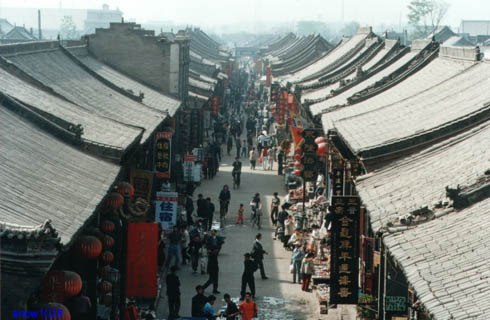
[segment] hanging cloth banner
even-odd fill
[[[173,133],[171,132],[157,132],[155,142],[155,157],[154,164],[157,178],[166,179],[170,179],[171,167],[171,141]]]

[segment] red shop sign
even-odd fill
[[[151,298],[155,297],[157,293],[157,251],[158,225],[154,223],[128,223],[128,230],[127,263],[127,296],[132,298],[136,297]]]

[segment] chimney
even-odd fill
[[[33,32],[33,28],[31,26],[30,30],[30,34],[33,36],[34,36]]]
[[[41,22],[41,12],[38,8],[38,39],[41,40],[42,40]]]

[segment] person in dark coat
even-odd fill
[[[206,226],[207,226],[205,218],[206,220],[207,218],[207,203],[206,199],[204,199],[202,194],[200,194],[198,195],[197,206],[197,216],[203,219],[203,225],[205,230]]]
[[[206,199],[207,205],[207,210],[206,214],[207,224],[207,229],[205,230],[209,231],[211,230],[215,208],[214,204],[212,203],[210,198],[209,197]]]
[[[207,301],[207,297],[203,294],[205,292],[204,291],[203,286],[199,285],[195,288],[197,293],[192,299],[192,309],[191,313],[192,317],[204,317],[203,308]]]
[[[230,193],[228,185],[224,185],[222,190],[221,190],[219,195],[220,207],[220,215],[221,213],[225,214],[229,211],[228,210],[229,203],[231,199],[231,193]]]
[[[252,249],[252,253],[251,255],[254,260],[258,265],[259,266],[262,279],[268,279],[268,278],[265,274],[264,266],[263,264],[264,254],[267,255],[268,253],[264,250],[262,245],[260,241],[261,241],[262,237],[261,233],[257,233],[255,241]]]
[[[178,267],[172,266],[170,270],[171,272],[166,278],[166,283],[168,300],[169,310],[169,319],[173,319],[180,318],[179,314],[180,306],[180,281],[176,273]]]
[[[188,194],[187,194],[185,207],[186,211],[186,215],[187,225],[189,226],[193,225],[192,212],[193,214],[194,208],[193,201],[191,196]]]
[[[239,138],[235,139],[236,151],[236,158],[240,158],[241,146],[242,148],[241,140],[238,135],[238,137]]]
[[[278,175],[283,175],[283,170],[284,154],[281,148],[277,156],[278,166]]]
[[[241,296],[241,300],[243,300],[245,296],[246,290],[246,286],[248,285],[252,294],[252,297],[256,296],[255,295],[255,289],[254,272],[257,271],[258,267],[257,263],[253,260],[252,261],[251,256],[249,253],[245,253],[247,254],[244,254],[244,271],[242,275],[241,290],[240,294]]]
[[[202,286],[204,290],[210,285],[213,284],[213,293],[215,294],[219,294],[218,287],[218,276],[219,272],[218,257],[217,252],[218,252],[217,248],[209,251],[208,256],[208,260],[207,271],[209,275],[209,278],[207,282]]]
[[[233,136],[230,134],[227,139],[227,155],[230,156],[230,152],[231,152],[233,145]]]

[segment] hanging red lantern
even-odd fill
[[[123,197],[126,193],[128,194],[130,198],[132,198],[134,194],[134,188],[130,183],[126,182],[121,182],[116,189],[116,192],[122,195]]]
[[[112,283],[108,281],[104,280],[100,282],[99,281],[98,287],[97,285],[99,291],[104,294],[112,291]]]
[[[326,153],[328,148],[327,144],[325,143],[320,143],[318,146],[318,148],[316,152],[317,154],[322,155]]]
[[[76,272],[68,271],[64,271],[64,277],[65,287],[64,292],[65,296],[70,297],[77,295],[80,292],[82,288],[82,282],[81,278]]]
[[[318,144],[324,143],[326,142],[326,138],[322,136],[319,136],[321,137],[317,137],[315,140],[315,143]]]
[[[106,198],[106,203],[109,207],[114,209],[118,209],[122,206],[124,202],[124,198],[121,194],[116,192],[111,192]]]
[[[38,319],[45,320],[50,320],[54,319],[63,320],[71,320],[71,315],[67,307],[60,303],[56,303],[52,302],[51,303],[47,303],[43,308],[40,309],[43,311],[38,313],[39,315]]]
[[[299,169],[303,167],[301,166],[303,166],[301,162],[297,161],[294,162],[294,167]]]
[[[114,246],[115,242],[114,238],[108,235],[105,235],[102,241],[103,247],[104,249],[108,249]]]
[[[297,176],[301,176],[302,171],[297,169],[295,171],[294,169],[294,174]]]
[[[300,155],[302,154],[296,153],[294,155],[294,160],[298,161],[301,160],[302,156]]]
[[[110,264],[114,259],[114,256],[112,252],[108,251],[104,251],[101,256],[102,262],[106,265]]]
[[[106,220],[101,223],[101,230],[106,233],[112,233],[115,229],[115,225],[112,221],[108,220]]]
[[[100,240],[94,236],[84,235],[77,241],[74,248],[77,255],[82,258],[87,259],[92,259],[97,258],[101,254],[102,250],[102,244]]]
[[[112,268],[108,265],[104,266],[102,266],[99,270],[99,276],[104,280],[109,280],[109,276],[111,269]]]

